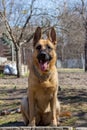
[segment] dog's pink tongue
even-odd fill
[[[45,71],[47,69],[48,63],[47,62],[43,63],[40,62],[40,67],[42,71]]]

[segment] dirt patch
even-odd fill
[[[87,73],[79,72],[59,72],[59,82],[60,90],[58,95],[61,105],[61,112],[68,111],[71,113],[71,116],[68,116],[60,117],[60,125],[69,126],[79,127],[82,126],[87,127]],[[20,102],[22,97],[26,95],[27,88],[28,84],[27,80],[29,79],[27,78],[21,78],[17,79],[16,77],[4,77],[4,79],[2,78],[0,78],[0,111],[5,110],[16,108],[20,108]],[[13,113],[8,115],[0,116],[0,126],[24,126],[22,119],[22,118],[21,114],[17,113]]]
[[[59,83],[61,86],[62,87],[66,88],[64,87],[69,88],[80,89],[84,88],[82,89],[87,89],[87,73],[81,72],[59,72]]]
[[[61,124],[67,126],[67,125],[70,126],[78,127],[82,126],[87,127],[87,89],[81,89],[83,90],[79,89],[74,90],[76,89],[70,89],[66,88],[68,89],[62,89],[59,93],[59,99],[61,103],[61,110],[64,111],[69,111],[71,113],[71,117],[65,117],[61,118]]]

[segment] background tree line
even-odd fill
[[[23,0],[19,1],[13,0],[1,0],[0,3],[0,29],[1,31],[10,42],[14,45],[16,56],[17,75],[17,77],[20,77],[21,76],[21,72],[20,68],[21,64],[21,46],[24,44],[30,44],[33,37],[34,31],[37,26],[41,26],[43,30],[43,33],[49,30],[51,26],[54,26],[56,28],[58,41],[58,45],[60,46],[61,54],[61,60],[65,59],[64,58],[64,52],[66,45],[72,45],[73,43],[73,48],[74,46],[77,52],[77,49],[79,54],[79,50],[80,51],[84,52],[82,54],[85,58],[85,71],[87,71],[87,15],[86,17],[87,9],[87,0],[80,0],[76,1],[68,0],[70,1],[65,0],[59,1],[54,0],[50,0],[48,3],[48,6],[45,7],[46,1],[42,0],[43,1],[37,0],[27,0],[26,2]],[[78,44],[79,48],[75,45]]]

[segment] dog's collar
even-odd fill
[[[48,74],[42,75],[39,73],[37,68],[35,68],[37,67],[33,65],[34,75],[35,73],[36,77],[38,77],[40,81],[44,81],[50,76],[50,72],[46,73]]]

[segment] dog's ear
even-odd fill
[[[37,27],[36,31],[35,31],[33,40],[33,44],[35,47],[35,45],[41,38],[41,27]]]
[[[51,29],[49,33],[48,38],[52,43],[54,43],[55,46],[57,42],[56,39],[56,33],[54,27],[51,27]]]

